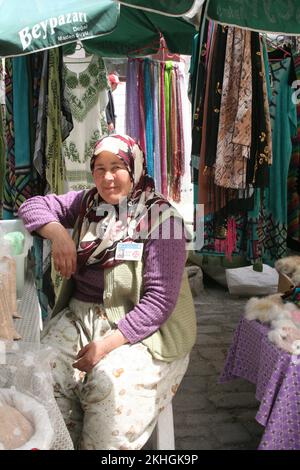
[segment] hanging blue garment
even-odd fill
[[[145,59],[144,66],[144,91],[145,113],[145,123],[146,145],[146,157],[148,172],[150,176],[154,178],[154,168],[153,145],[153,106],[152,89],[152,85],[150,63],[149,59]]]
[[[4,219],[11,219],[17,216],[18,209],[22,203],[32,195],[31,185],[32,181],[31,168],[30,145],[29,99],[29,82],[27,64],[27,56],[12,59],[12,88],[13,104],[12,109],[13,113],[11,118],[13,122],[14,132],[13,136],[14,142],[14,154],[8,155],[9,174],[6,176],[5,185],[4,209],[3,214]]]
[[[265,241],[265,263],[270,264],[275,260],[286,256],[287,244],[287,192],[288,172],[292,151],[292,136],[294,136],[297,130],[297,119],[296,106],[292,99],[293,90],[289,84],[290,69],[293,65],[289,57],[275,62],[270,62],[270,67],[272,78],[272,97],[270,103],[270,112],[272,131],[273,162],[270,168],[270,184],[265,194],[265,202],[266,206],[265,217],[267,229],[266,231],[267,237]]]
[[[30,149],[29,104],[29,83],[27,67],[27,57],[23,56],[24,57],[18,57],[13,59],[13,94],[14,98],[13,105],[14,127],[15,131],[15,154],[16,170],[18,168],[22,169],[23,175],[26,170],[30,171],[31,164],[30,159]]]
[[[153,117],[154,137],[153,141],[154,147],[154,178],[156,190],[161,193],[161,163],[160,140],[160,105],[159,107],[160,99],[160,63],[153,63]]]

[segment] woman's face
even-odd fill
[[[96,157],[93,172],[93,178],[98,192],[103,199],[105,201],[110,204],[118,204],[121,198],[130,194],[133,186],[129,173],[124,162],[116,155],[108,151],[103,151]]]

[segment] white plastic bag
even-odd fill
[[[226,276],[229,292],[236,295],[249,296],[266,295],[276,293],[278,290],[278,272],[273,268],[267,265],[263,264],[263,271],[260,272],[253,270],[253,266],[249,266],[232,269],[226,269]]]

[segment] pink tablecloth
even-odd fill
[[[260,402],[260,406],[255,419],[266,428],[260,444],[259,449],[274,450],[293,450],[300,449],[300,356],[294,356],[278,348],[268,340],[267,333],[269,328],[255,321],[249,321],[242,317],[235,333],[234,339],[229,351],[224,369],[220,378],[220,382],[225,382],[234,378],[240,377],[256,384],[256,397]]]

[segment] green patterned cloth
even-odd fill
[[[3,119],[2,106],[0,102],[0,219],[2,219],[3,199],[4,176],[5,174],[5,149],[4,130]]]
[[[65,179],[65,167],[62,152],[61,118],[61,99],[60,92],[59,69],[59,48],[54,48],[49,51],[49,64],[48,87],[47,127],[46,140],[46,178],[47,182],[50,187],[50,191],[57,194],[63,194],[65,191],[64,183]]]
[[[5,114],[5,102],[4,79],[4,75],[3,64],[0,59],[0,219],[2,219],[3,209],[3,194],[4,186],[5,164],[5,140],[4,136],[5,122],[4,118]]]
[[[89,163],[95,143],[101,136],[108,133],[108,129],[105,117],[105,109],[108,98],[107,91],[109,87],[107,79],[107,73],[103,59],[93,55],[87,67],[83,64],[87,63],[87,58],[72,60],[72,64],[68,64],[67,58],[65,59],[63,76],[65,81],[66,89],[66,96],[68,100],[72,114],[74,127],[68,138],[63,142],[63,153],[66,167],[67,189],[79,190],[92,187],[93,184],[90,172],[90,167]]]

